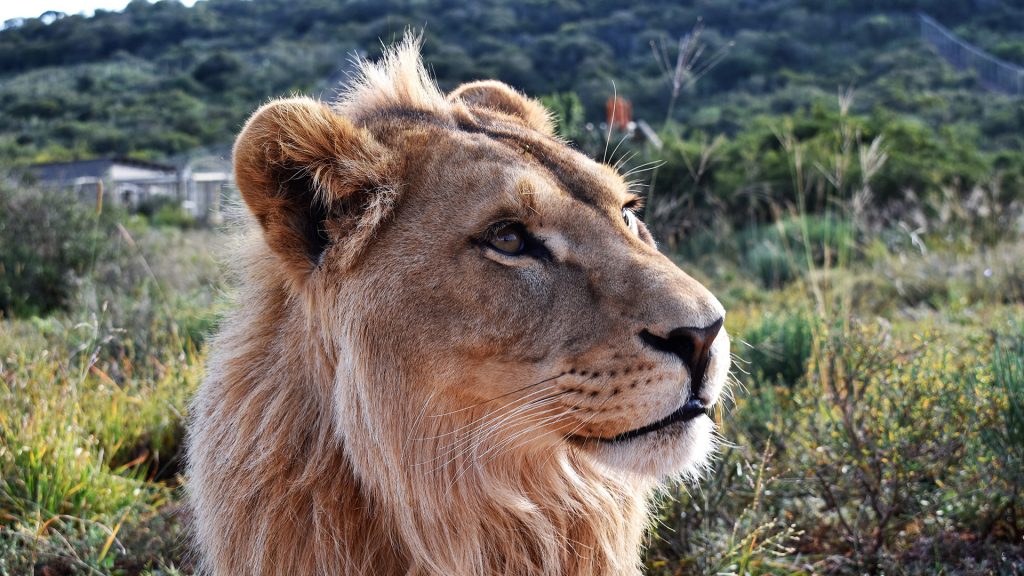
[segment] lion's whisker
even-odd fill
[[[509,410],[501,411],[515,404],[511,402],[497,411],[489,413],[484,418],[490,418],[489,422],[485,420],[481,425],[472,427],[488,433],[500,429],[501,425],[510,420],[514,420],[520,414],[530,409],[535,409],[554,402],[555,398],[564,392],[526,402]],[[468,434],[451,443],[443,453],[433,459],[419,464],[430,463],[449,456],[455,453],[455,457],[459,457],[457,453],[464,445],[472,444],[481,434]],[[464,430],[470,426],[463,426],[458,430]],[[448,462],[437,468],[444,467]]]
[[[525,390],[537,385],[546,383],[566,375],[566,373],[560,373],[560,374],[550,377],[533,384],[527,385],[517,389],[510,391],[489,399],[481,401],[472,405],[465,407],[443,414],[433,415],[432,418],[440,418],[468,410]]]
[[[542,406],[546,403],[552,403],[559,397],[569,394],[568,390],[561,390],[563,391],[540,400],[537,404],[529,406],[525,405],[521,406],[520,409],[529,408],[537,408],[538,406]],[[495,435],[500,428],[503,422],[500,421],[489,424],[485,434],[481,435],[484,438],[488,438],[493,435]],[[526,414],[526,419],[536,416],[544,412],[534,412]],[[579,408],[580,404],[578,401],[570,408],[573,410]],[[585,379],[584,382],[594,379],[596,376],[592,375]],[[445,463],[444,465],[451,463],[451,461],[460,456],[460,454],[456,454],[454,458]],[[462,453],[465,454],[469,449],[468,445]],[[448,450],[444,455],[451,454],[453,450]],[[518,418],[518,413],[514,416],[522,421],[522,418]],[[507,423],[505,427],[511,426],[511,423]],[[604,406],[603,402],[600,406]],[[608,398],[604,400],[607,402]],[[549,411],[551,409],[545,409]]]
[[[593,410],[587,418],[581,421],[568,433],[563,436],[567,439],[575,435],[575,433],[591,422],[603,408],[606,403],[612,398],[609,395],[597,408]],[[554,455],[554,451],[548,455],[546,462],[550,460]],[[569,449],[572,449],[571,444]]]
[[[628,135],[628,132],[624,132],[622,136],[608,157],[608,159],[614,159],[615,154],[621,145],[626,139]],[[617,166],[615,169],[617,170]]]
[[[614,165],[613,167],[617,173],[621,167],[634,158],[637,154],[637,152],[631,152],[621,157]]]
[[[431,392],[428,397],[424,402],[422,407],[412,425],[409,429],[409,433],[405,441],[404,446],[408,446],[412,442],[415,431],[418,430],[428,407],[437,395],[439,389],[434,388]]]
[[[435,439],[450,435],[455,434],[464,429],[473,427],[486,419],[507,408],[516,404],[516,402],[526,402],[530,397],[540,395],[552,388],[548,386],[533,391],[521,398],[511,401],[492,411],[485,413],[476,419],[464,425],[457,429],[434,436],[426,437],[421,437],[420,440],[426,440]]]
[[[498,424],[528,408],[535,408],[546,400],[568,392],[561,392],[552,396],[526,402],[511,410],[507,410],[516,404],[516,401],[510,402],[492,412],[486,413],[471,423],[462,426],[458,429],[434,437],[433,439],[458,433],[462,430],[472,428],[491,419],[487,426],[493,427]],[[447,457],[467,443],[471,441],[471,435],[457,440],[450,445],[443,454],[429,460],[414,464],[418,466],[431,463]],[[562,373],[533,384],[525,386],[491,399],[490,402],[516,392],[551,381],[566,374]],[[552,389],[550,385],[532,392],[520,401]],[[455,414],[472,407],[468,407],[433,417]],[[594,379],[596,375],[591,375],[583,380],[584,383]],[[437,468],[445,467],[451,460],[445,463]],[[473,406],[478,406],[487,402],[482,402]],[[427,440],[432,438],[425,437],[420,440]]]
[[[605,138],[605,146],[602,158],[602,163],[606,162],[608,155],[608,145],[610,141],[613,124],[610,120],[608,124],[607,134]],[[617,88],[615,82],[612,80],[613,96],[611,117],[613,120],[616,116],[616,110],[619,100],[617,93]]]
[[[631,176],[656,169],[664,165],[664,161],[652,161],[635,167],[620,175],[624,179]]]
[[[451,481],[448,488],[448,493],[454,487],[465,473],[473,466],[479,465],[481,460],[489,454],[493,452],[494,456],[484,461],[484,463],[488,462],[497,456],[496,450],[498,450],[524,435],[529,434],[551,422],[559,420],[572,412],[572,409],[567,409],[563,406],[556,406],[540,412],[534,412],[527,415],[520,422],[529,422],[545,414],[554,411],[558,412],[544,416],[537,422],[494,445],[489,447],[481,453],[475,456],[472,460],[472,466],[468,462]]]
[[[467,431],[458,438],[443,448],[443,450],[435,457],[416,464],[418,466],[430,464],[443,460],[445,461],[435,467],[429,472],[434,472],[450,464],[454,459],[458,458],[460,454],[478,440],[480,432]],[[525,409],[525,406],[520,406],[515,409],[504,414],[496,421],[487,423],[488,429],[492,429],[494,426],[499,425],[504,421],[517,418]]]
[[[473,436],[473,441],[442,465],[434,469],[432,472],[445,468],[454,462],[461,460],[468,460],[464,457],[476,450],[482,443],[496,434],[500,428],[492,428],[485,433],[479,434]],[[555,406],[536,412],[531,412],[519,415],[514,419],[507,423],[504,427],[509,427],[515,424],[526,422],[541,415],[559,409]],[[456,475],[453,481],[452,485],[471,467],[468,462]],[[479,457],[471,459],[475,465]]]
[[[549,423],[555,421],[573,413],[578,409],[574,406],[563,406],[561,412],[546,417],[532,426],[516,433],[504,439],[488,448],[485,452],[479,455],[478,458],[482,458],[493,452],[501,449],[511,444],[521,437],[531,433]],[[535,413],[530,416],[535,417],[541,414]]]

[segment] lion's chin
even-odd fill
[[[698,477],[706,470],[717,445],[714,434],[715,424],[709,417],[703,415],[691,420],[676,423],[664,428],[631,439],[611,442],[597,441],[586,441],[578,445],[597,463],[615,471],[661,479],[672,477],[691,479]]]

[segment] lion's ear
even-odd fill
[[[448,95],[450,101],[461,101],[472,108],[482,108],[508,116],[520,122],[533,129],[549,135],[554,135],[554,126],[549,112],[537,101],[527,97],[502,82],[491,80],[473,82],[461,85]]]
[[[288,272],[300,278],[314,270],[326,248],[333,242],[342,239],[354,251],[385,215],[379,207],[390,206],[390,200],[378,202],[373,195],[389,193],[385,183],[387,152],[367,131],[356,126],[323,103],[307,98],[292,98],[274,101],[262,107],[250,118],[237,139],[234,149],[236,181],[244,201],[261,226],[268,245],[283,260]]]

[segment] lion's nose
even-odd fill
[[[713,323],[703,328],[693,327],[681,327],[671,330],[666,337],[660,337],[646,330],[642,331],[639,335],[644,343],[658,350],[676,355],[686,364],[691,376],[691,397],[696,397],[703,382],[705,373],[710,360],[712,345],[723,325],[725,319],[721,317]]]

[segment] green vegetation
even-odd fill
[[[1023,65],[1022,8],[1000,1],[822,2],[818,0],[647,2],[635,6],[536,0],[523,2],[206,0],[189,9],[167,0],[152,5],[137,0],[124,12],[35,22],[0,32],[0,164],[15,168],[36,161],[114,154],[165,159],[201,146],[225,147],[248,113],[264,99],[297,91],[329,96],[351,50],[379,53],[379,43],[425,23],[425,57],[444,89],[479,77],[497,77],[541,98],[555,114],[561,134],[595,156],[619,163],[648,194],[645,219],[683,268],[711,287],[725,304],[735,360],[732,396],[717,414],[726,446],[701,488],[674,487],[663,496],[645,560],[651,574],[1024,574],[1024,173],[1024,100],[983,91],[972,74],[949,68],[916,37],[914,10],[923,10],[980,47]],[[198,229],[175,205],[151,205],[137,216],[102,210],[4,179],[0,188],[0,574],[175,574],[191,572],[180,537],[178,455],[188,398],[201,378],[205,338],[215,327],[230,288],[212,254],[224,232]],[[665,142],[660,152],[586,125],[600,123],[613,83]],[[691,34],[680,75],[673,72],[681,35]]]
[[[347,55],[356,50],[372,57],[409,27],[424,28],[426,58],[444,89],[470,79],[498,77],[533,95],[576,93],[587,119],[597,122],[604,116],[604,101],[614,90],[632,100],[636,116],[660,126],[668,108],[679,135],[691,146],[705,136],[727,135],[732,145],[720,164],[744,169],[717,170],[711,185],[715,193],[748,191],[752,183],[770,185],[785,194],[785,165],[771,162],[778,143],[767,130],[783,115],[796,115],[797,121],[813,131],[822,101],[832,101],[837,87],[854,87],[858,95],[853,112],[863,116],[866,139],[885,127],[893,160],[877,184],[883,197],[960,175],[964,188],[995,166],[1019,181],[1024,113],[1018,100],[982,92],[972,74],[952,71],[918,39],[915,11],[922,10],[972,41],[1013,61],[1023,44],[1013,23],[1024,18],[1022,8],[1007,1],[993,1],[976,10],[972,1],[919,0],[890,3],[806,0],[766,2],[652,0],[627,7],[613,2],[487,0],[470,5],[452,0],[402,0],[329,2],[316,0],[206,0],[189,9],[171,0],[152,3],[136,0],[123,12],[100,12],[91,18],[69,16],[48,24],[34,19],[0,33],[0,161],[19,163],[111,154],[155,158],[185,153],[196,147],[226,145],[255,104],[274,96],[305,90],[328,98],[348,70]],[[678,40],[692,30],[696,35],[677,90],[672,90]],[[658,66],[652,45],[671,66]],[[565,132],[576,138],[578,124]]]
[[[980,227],[944,226],[938,216],[926,218],[935,233],[922,243],[883,242],[890,232],[874,234],[876,216],[858,202],[871,191],[886,159],[885,148],[838,139],[827,164],[804,164],[807,150],[816,146],[779,127],[799,204],[779,214],[773,227],[754,227],[715,242],[699,237],[682,250],[682,262],[703,274],[724,300],[737,363],[735,405],[722,411],[723,436],[731,443],[701,491],[672,494],[661,509],[665,529],[657,531],[649,553],[650,565],[665,574],[862,574],[1008,574],[1022,571],[1020,487],[1024,476],[1015,439],[1019,433],[1024,302],[1019,287],[1024,247],[1010,228],[990,253]],[[820,193],[826,209],[821,216],[808,212],[809,191]],[[770,252],[773,270],[786,270],[785,276],[766,274],[756,261]],[[849,120],[840,113],[835,131],[846,134]],[[925,245],[934,246],[936,253],[922,253]],[[856,161],[858,171],[845,170]]]
[[[37,190],[2,190],[0,229],[9,233],[3,240],[5,264],[4,287],[19,298],[13,299],[15,319],[4,319],[0,331],[0,574],[62,573],[137,573],[179,563],[183,553],[176,516],[178,458],[187,404],[201,377],[203,338],[212,330],[220,311],[221,274],[208,246],[218,242],[219,233],[150,226],[142,217],[84,209],[64,196]],[[79,257],[71,260],[60,253],[71,245]],[[44,317],[33,314],[52,304]],[[59,303],[48,299],[60,292]]]
[[[15,194],[12,190],[0,189],[0,245],[4,248],[0,255],[0,268],[3,272],[0,282],[0,311],[5,315],[27,316],[36,313],[46,313],[69,305],[75,290],[75,278],[82,275],[94,261],[93,247],[102,246],[95,224],[96,218],[90,218],[89,210],[67,194],[33,195]],[[33,238],[33,243],[23,242],[24,238]]]

